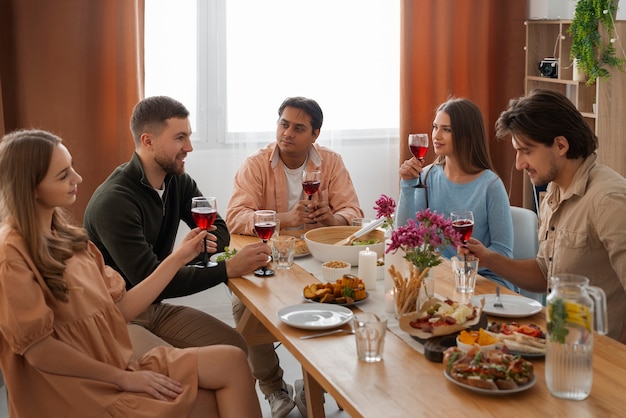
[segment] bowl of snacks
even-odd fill
[[[332,260],[322,264],[322,270],[323,276],[325,281],[332,282],[340,278],[345,274],[349,274],[351,269],[351,264],[343,261],[337,260]]]
[[[351,245],[337,245],[337,243],[349,237],[361,228],[357,226],[332,226],[330,227],[323,227],[311,230],[304,234],[304,238],[311,254],[314,258],[323,263],[334,260],[341,260],[354,266],[358,266],[359,252],[367,248],[371,251],[376,252],[378,257],[382,257],[384,250],[384,231],[381,229],[376,229],[354,240]]]
[[[476,347],[484,351],[495,349],[497,345],[498,339],[489,332],[481,328],[478,330],[462,330],[457,337],[457,345],[461,350],[468,351],[474,347]]]

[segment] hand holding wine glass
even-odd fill
[[[313,170],[309,171],[305,169],[302,174],[302,184],[304,191],[308,196],[308,199],[311,200],[313,195],[317,192],[320,186],[321,182],[321,171],[317,170]]]
[[[276,228],[277,220],[276,212],[272,210],[260,210],[254,212],[254,226],[256,234],[266,243],[272,236]],[[255,270],[254,275],[263,277],[274,275],[274,271],[264,266],[262,268]]]
[[[426,154],[428,150],[429,142],[428,134],[409,134],[408,139],[408,144],[411,152],[413,156],[417,159],[423,164],[423,159]],[[418,183],[414,188],[423,188],[428,187],[423,184],[421,178],[421,173],[418,177]]]
[[[191,210],[194,221],[199,228],[206,230],[211,227],[217,216],[217,212],[216,197],[209,197],[197,196],[199,197],[192,197]],[[205,236],[204,241],[204,258],[203,262],[196,264],[195,267],[199,268],[212,267],[217,266],[217,262],[209,261],[207,250],[207,239]]]

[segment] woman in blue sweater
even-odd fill
[[[457,98],[448,100],[438,107],[433,124],[432,139],[433,147],[437,158],[432,164],[425,167],[414,157],[404,162],[400,167],[401,191],[397,213],[397,225],[404,225],[409,218],[414,218],[416,212],[428,207],[432,210],[449,217],[451,212],[457,210],[471,210],[474,215],[474,226],[472,235],[490,249],[512,258],[513,238],[513,229],[508,196],[503,183],[493,169],[488,149],[485,127],[480,109],[472,102],[466,99]],[[518,290],[515,286],[487,269],[479,269],[480,274],[513,290]],[[450,258],[456,254],[456,248],[450,247],[443,252],[443,257]],[[427,188],[414,188],[420,175]]]

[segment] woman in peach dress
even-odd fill
[[[197,229],[190,232],[181,246],[166,259],[155,272],[139,285],[127,292],[122,278],[112,269],[104,265],[103,258],[82,229],[71,225],[62,209],[74,203],[78,185],[83,179],[73,170],[71,156],[59,138],[45,131],[29,130],[6,135],[0,143],[0,322],[0,363],[7,387],[9,414],[12,418],[31,417],[260,417],[261,413],[251,373],[244,352],[235,346],[216,346],[182,349],[159,347],[148,352],[135,363],[130,362],[132,351],[126,323],[150,304],[168,283],[178,269],[202,251],[202,240],[206,233]]]

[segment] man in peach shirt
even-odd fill
[[[293,235],[299,235],[304,230],[325,226],[350,225],[353,218],[363,216],[351,178],[339,154],[315,143],[320,133],[323,117],[322,109],[314,100],[302,97],[286,98],[280,107],[275,142],[247,157],[235,175],[233,192],[226,213],[226,222],[231,233],[238,234],[254,235],[254,211],[262,209],[276,210],[281,230],[291,229]],[[272,344],[249,346],[249,360],[261,390],[269,401],[273,418],[284,418],[295,406],[292,397],[293,388],[282,380],[283,373]],[[302,172],[306,170],[321,170],[321,185],[310,201],[302,191]],[[307,416],[302,380],[297,380],[295,403],[302,415]],[[233,316],[238,323],[245,307],[237,297],[233,295]]]

